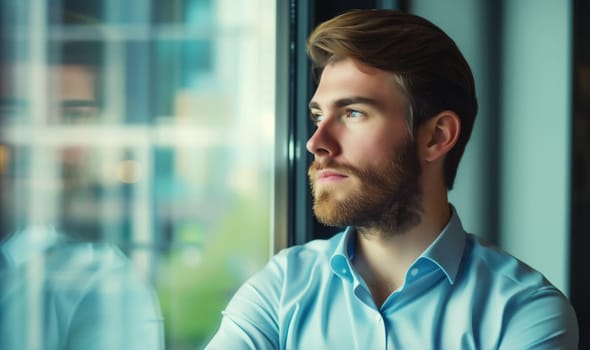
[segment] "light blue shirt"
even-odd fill
[[[221,325],[207,349],[422,349],[577,349],[578,331],[576,316],[566,297],[539,273],[513,257],[486,244],[479,237],[465,233],[457,214],[453,213],[451,220],[439,236],[408,268],[403,286],[392,293],[380,308],[376,306],[365,283],[353,267],[351,257],[354,253],[355,229],[349,228],[328,240],[318,240],[283,250],[270,260],[265,268],[247,281],[236,293],[223,313]]]
[[[18,232],[0,243],[0,349],[5,350],[158,350],[164,349],[164,337],[163,318],[153,288],[137,276],[132,264],[116,246],[107,243],[75,241],[59,234],[50,227],[30,227]]]

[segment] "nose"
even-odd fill
[[[318,126],[307,142],[306,145],[307,150],[315,156],[316,158],[321,157],[335,156],[339,151],[339,147],[338,143],[334,134],[335,133],[334,126],[330,122],[326,120],[319,124]]]

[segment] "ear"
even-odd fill
[[[421,126],[418,133],[419,138],[420,152],[424,161],[428,162],[432,162],[442,157],[452,149],[457,142],[460,134],[461,121],[458,115],[452,111],[444,111],[429,120]]]

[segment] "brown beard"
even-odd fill
[[[422,210],[421,205],[422,195],[419,184],[421,169],[414,142],[408,142],[398,149],[397,156],[392,162],[381,167],[358,169],[346,164],[339,164],[330,159],[323,162],[315,160],[310,167],[308,173],[314,200],[313,211],[319,222],[330,226],[355,226],[359,228],[379,228],[392,233],[399,233],[404,232],[420,223]],[[336,190],[330,187],[318,189],[315,184],[317,171],[327,168],[346,174],[355,186],[346,197],[338,198]]]

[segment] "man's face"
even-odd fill
[[[47,177],[42,174],[27,174],[27,178],[15,177],[6,171],[12,163],[17,164],[23,156],[29,152],[27,146],[17,146],[5,143],[0,145],[0,197],[1,222],[5,226],[10,226],[10,221],[24,221],[27,217],[27,201],[29,192],[39,193],[39,198],[49,201],[53,199],[63,213],[63,217],[70,221],[76,220],[80,217],[77,213],[83,210],[96,216],[96,199],[91,195],[98,171],[90,165],[96,164],[96,156],[87,145],[74,143],[53,149],[47,148],[47,152],[54,152],[60,160],[61,177]],[[3,79],[0,85],[0,123],[17,124],[29,121],[35,116],[40,124],[84,124],[97,122],[96,75],[94,70],[89,67],[77,64],[48,65],[45,67],[47,77],[46,82],[44,108],[41,115],[32,116],[33,106],[29,90],[27,73],[32,67],[24,62],[0,66],[0,75]],[[10,227],[6,233],[10,234],[14,228]],[[0,143],[6,141],[0,138]],[[57,192],[60,197],[54,197]]]
[[[406,230],[419,222],[420,200],[420,189],[419,185],[420,165],[415,146],[407,127],[407,100],[395,84],[393,73],[370,67],[349,59],[331,63],[324,69],[317,90],[310,103],[311,114],[318,127],[307,143],[307,150],[314,154],[314,161],[308,170],[314,199],[314,212],[320,222],[335,226],[353,225],[359,227],[377,226],[393,231]]]

